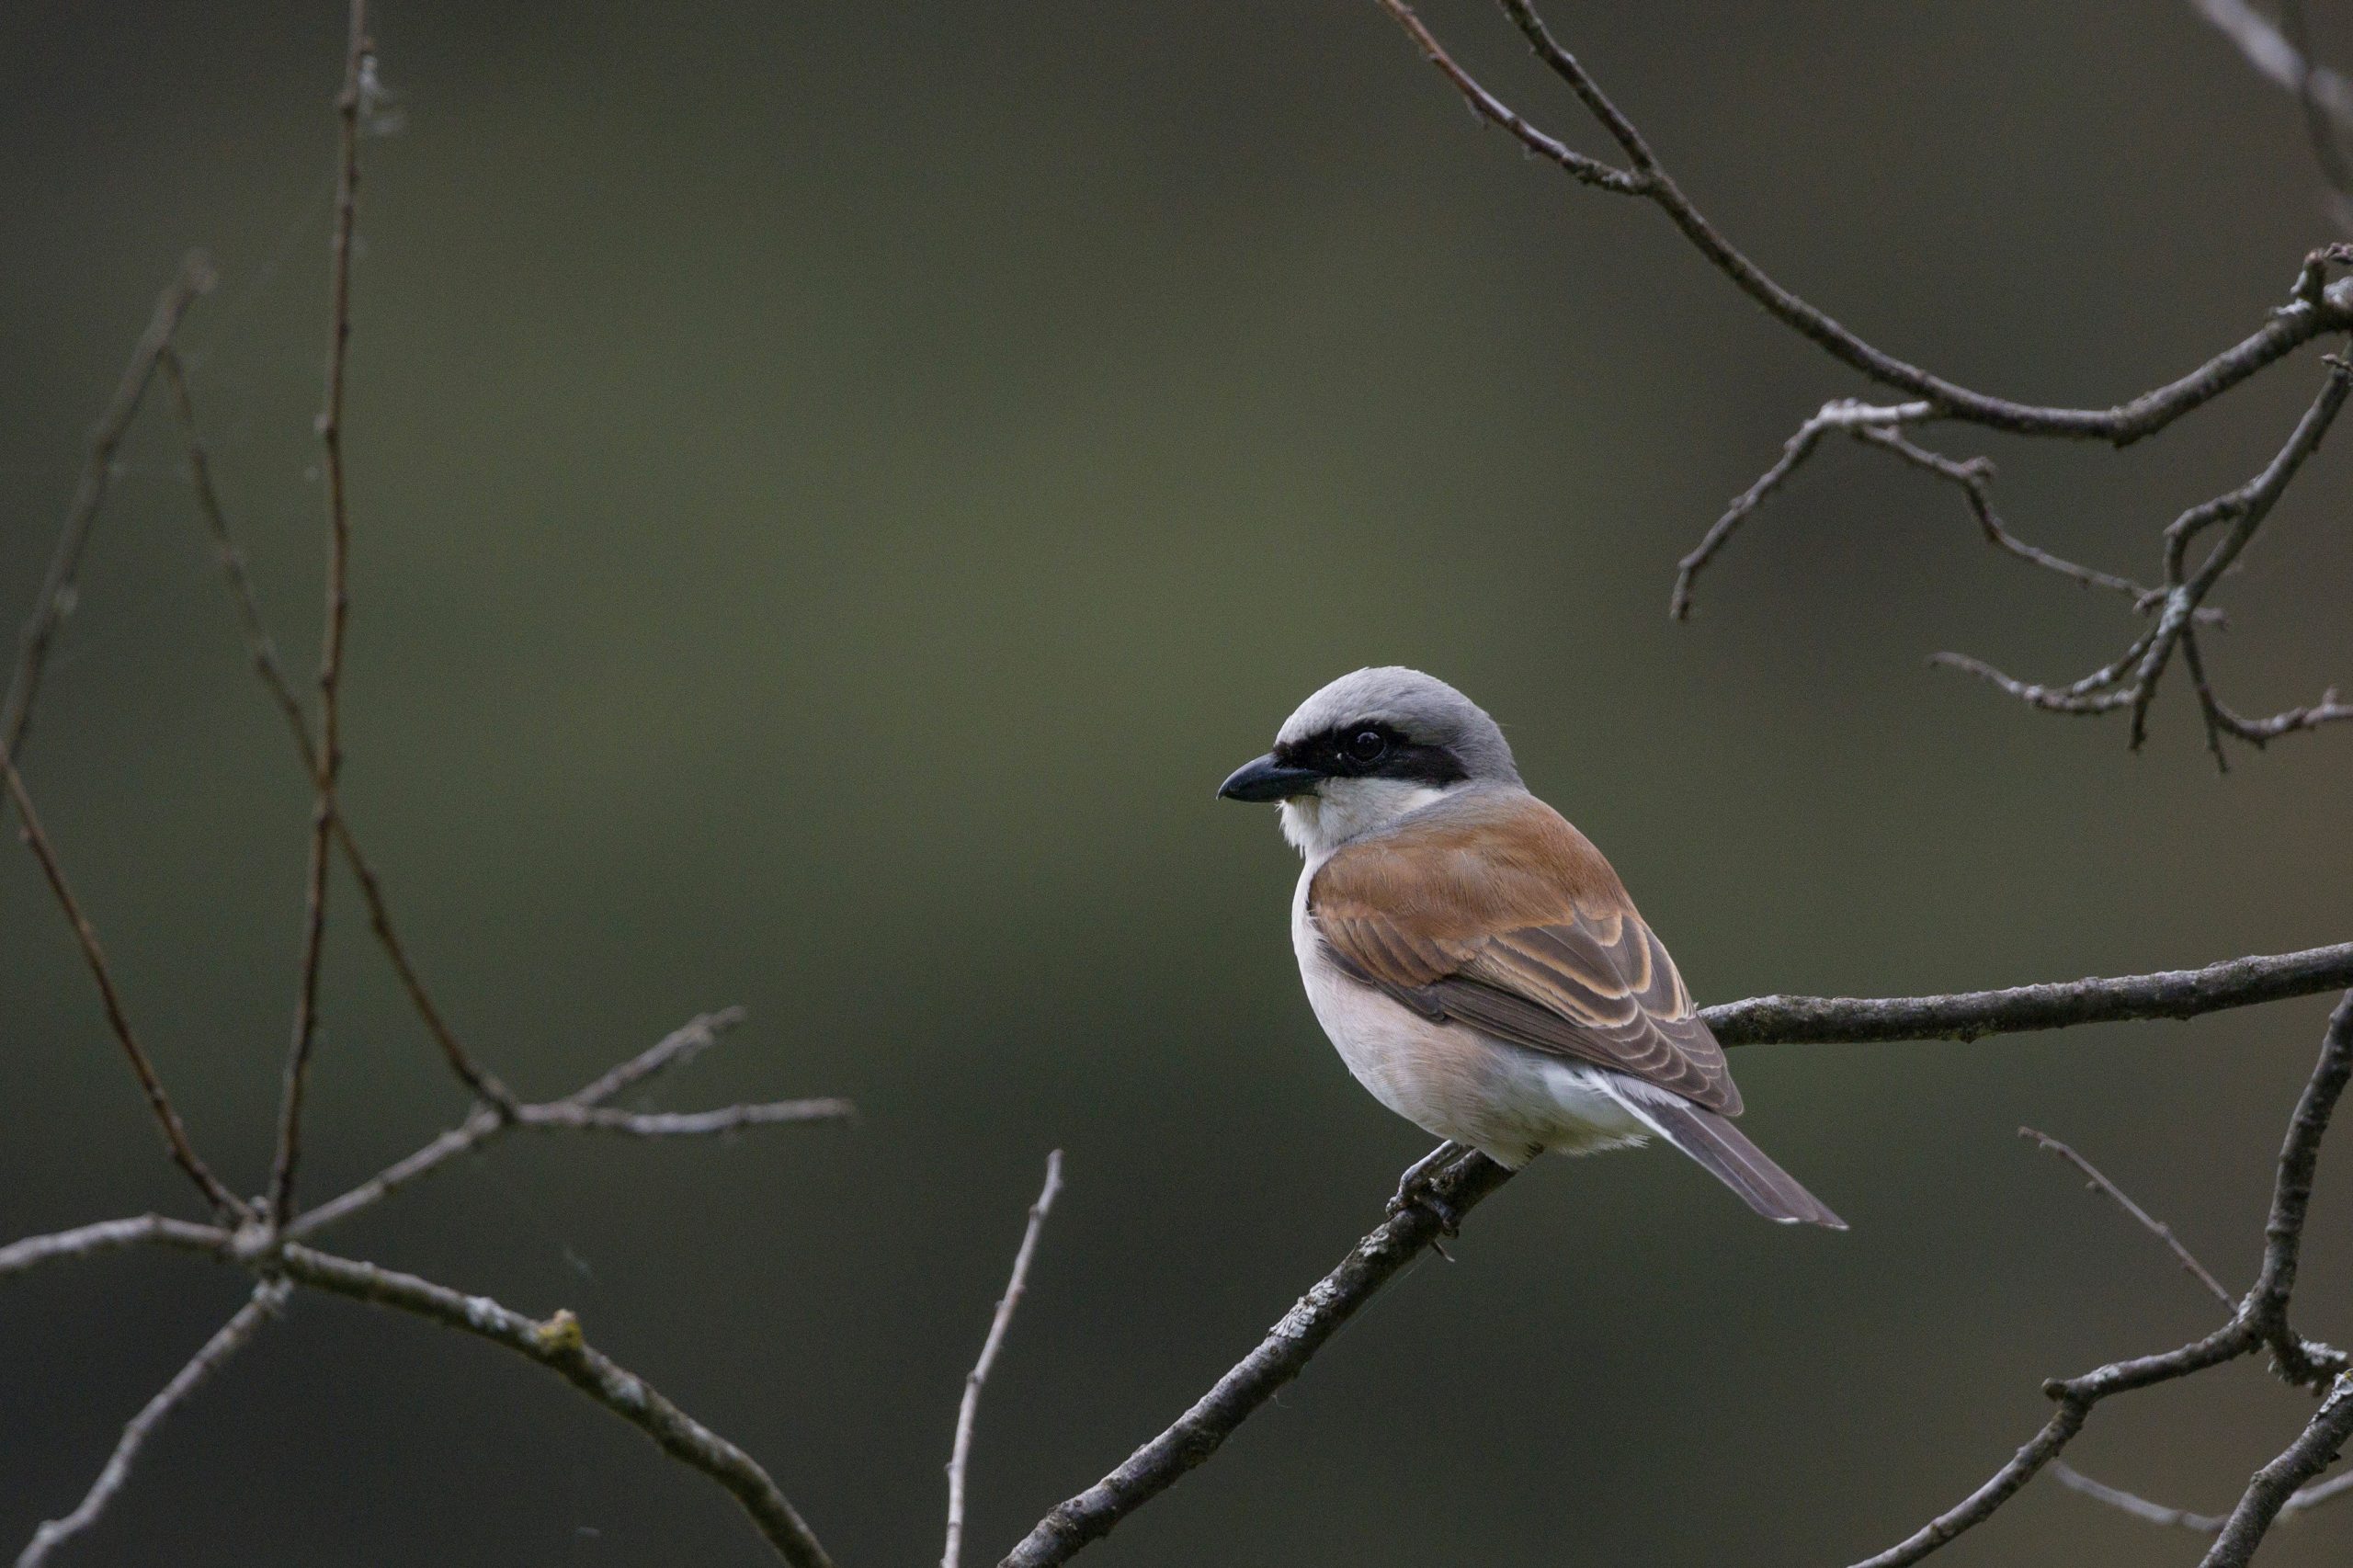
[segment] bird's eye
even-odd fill
[[[1350,758],[1360,764],[1369,764],[1379,761],[1388,749],[1388,742],[1379,731],[1368,729],[1355,734],[1347,744],[1347,750]]]

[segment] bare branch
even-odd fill
[[[2095,1480],[2063,1461],[2054,1461],[2049,1468],[2053,1478],[2067,1487],[2149,1523],[2210,1535],[2218,1534],[2225,1522],[2223,1517],[2195,1514],[2156,1503]]]
[[[2353,986],[2353,942],[2286,954],[2236,959],[2194,970],[2040,984],[1946,995],[1878,999],[1766,996],[1704,1008],[1700,1014],[1725,1046],[1775,1043],[1855,1043],[1939,1039],[1969,1040],[1988,1035],[2144,1018],[2179,1018]]]
[[[1029,1210],[1023,1237],[1017,1248],[1006,1288],[996,1306],[978,1359],[965,1381],[948,1468],[948,1510],[942,1568],[961,1568],[967,1472],[980,1396],[1027,1286],[1027,1278],[1044,1222],[1062,1185],[1062,1150],[1050,1152],[1043,1186]]]
[[[137,344],[109,404],[92,431],[86,458],[60,537],[33,608],[22,630],[6,702],[0,706],[0,760],[17,761],[31,723],[46,663],[59,626],[72,609],[79,565],[112,478],[115,454],[140,406],[158,362],[192,302],[211,287],[215,278],[209,261],[200,252],[191,252],[158,301],[149,324]]]
[[[1869,428],[1854,431],[1857,437],[1882,447],[1906,462],[1960,487],[1971,512],[1988,542],[2027,562],[2052,572],[2086,586],[2120,592],[2138,604],[2148,597],[2150,589],[2131,579],[2075,563],[2016,537],[2003,523],[1991,505],[1990,485],[1994,473],[1993,464],[1982,456],[1961,462],[1909,441],[1895,428]],[[2219,610],[2200,609],[2200,619],[2220,619]]]
[[[849,1120],[856,1115],[852,1103],[845,1098],[825,1097],[735,1105],[699,1112],[637,1112],[565,1105],[517,1106],[514,1119],[522,1127],[603,1131],[641,1138],[687,1137],[722,1134],[750,1127]]]
[[[302,1214],[286,1227],[286,1235],[302,1240],[369,1207],[463,1154],[482,1147],[518,1125],[564,1127],[567,1113],[597,1108],[665,1071],[691,1061],[744,1017],[739,1007],[697,1017],[637,1055],[620,1063],[561,1100],[518,1108],[510,1115],[479,1107],[460,1123],[342,1195]],[[826,1102],[783,1102],[801,1106]]]
[[[40,1568],[57,1546],[91,1528],[125,1483],[143,1445],[165,1418],[279,1311],[289,1289],[282,1281],[265,1280],[257,1284],[250,1299],[209,1339],[157,1394],[131,1420],[96,1481],[79,1505],[68,1516],[39,1525],[30,1542],[17,1559],[17,1568]]]
[[[1696,578],[1749,517],[1812,456],[1824,435],[1834,430],[1858,431],[1929,417],[1934,409],[1924,401],[1895,405],[1871,405],[1853,400],[1834,400],[1806,420],[1784,445],[1781,457],[1730,505],[1726,512],[1712,525],[1696,547],[1680,562],[1670,603],[1670,616],[1677,620],[1688,618]]]
[[[1870,380],[1933,403],[1936,415],[2022,434],[2108,441],[2121,447],[2146,437],[2222,394],[2324,334],[2353,327],[2353,286],[2343,281],[2279,310],[2256,332],[2177,380],[2109,409],[2033,406],[1972,391],[1884,352],[1778,282],[1730,242],[1681,191],[1632,123],[1606,95],[1576,59],[1553,39],[1527,0],[1501,0],[1504,8],[1540,60],[1561,78],[1626,153],[1631,169],[1617,170],[1578,155],[1560,156],[1558,142],[1529,128],[1447,53],[1404,0],[1376,0],[1451,85],[1470,97],[1474,108],[1588,185],[1649,200],[1658,207],[1706,260],[1776,319]]]
[[[290,728],[307,778],[317,778],[320,763],[307,721],[281,663],[210,476],[209,458],[199,434],[183,366],[169,349],[158,358],[186,446],[192,486],[235,608],[255,669]],[[371,927],[412,1005],[455,1074],[476,1095],[503,1110],[512,1111],[514,1097],[499,1078],[473,1060],[432,999],[393,926],[381,879],[358,845],[340,800],[332,802],[335,839],[359,886]]]
[[[2114,1363],[2084,1376],[2045,1385],[2060,1406],[2039,1435],[1972,1496],[1899,1545],[1855,1568],[1897,1568],[1918,1561],[1993,1514],[2032,1476],[2050,1464],[2081,1429],[2093,1406],[2105,1398],[2187,1376],[2268,1346],[2279,1374],[2294,1383],[2317,1384],[2336,1378],[2336,1389],[2296,1446],[2258,1473],[2208,1562],[2210,1568],[2238,1568],[2300,1485],[2318,1472],[2353,1431],[2353,1397],[2347,1397],[2347,1356],[2297,1336],[2286,1321],[2319,1144],[2353,1066],[2353,991],[2347,991],[2330,1018],[2321,1054],[2293,1118],[2280,1158],[2261,1279],[2220,1330],[2169,1353]],[[2121,1203],[2128,1200],[2091,1172]]]
[[[673,1458],[707,1475],[733,1495],[779,1555],[796,1568],[831,1568],[831,1561],[808,1527],[766,1471],[739,1448],[694,1419],[639,1377],[586,1344],[576,1315],[561,1310],[545,1321],[531,1320],[483,1295],[469,1296],[417,1277],[288,1243],[277,1258],[287,1277],[302,1285],[412,1313],[515,1351],[562,1376],[587,1397],[642,1431]]]
[[[2149,1523],[2211,1536],[2219,1534],[2229,1521],[2226,1516],[2203,1515],[2157,1503],[2096,1480],[2059,1460],[2050,1466],[2053,1478],[2075,1491]],[[2353,1492],[2353,1473],[2297,1491],[2279,1508],[2276,1522],[2285,1522],[2300,1514]]]
[[[2072,1147],[2030,1127],[2020,1127],[2019,1136],[2033,1142],[2041,1149],[2064,1160],[2087,1178],[2090,1189],[2105,1194],[2141,1225],[2159,1239],[2171,1252],[2190,1276],[2200,1283],[2228,1311],[2234,1310],[2237,1301],[2194,1255],[2182,1244],[2169,1226],[2153,1217]]]
[[[999,1568],[1046,1568],[1062,1563],[1213,1455],[1229,1435],[1305,1368],[1308,1361],[1358,1310],[1438,1237],[1441,1222],[1430,1208],[1407,1206],[1360,1241],[1347,1257],[1293,1306],[1259,1344],[1174,1424],[1092,1486],[1051,1511],[1003,1561]],[[1459,1217],[1509,1179],[1510,1171],[1473,1152],[1445,1166],[1429,1183],[1430,1193]]]
[[[2213,710],[2222,726],[2229,733],[2259,746],[2284,734],[2314,729],[2325,724],[2353,720],[2353,706],[2340,702],[2333,687],[2315,704],[2289,710],[2260,720],[2247,720],[2217,701]]]
[[[2353,126],[2353,84],[2338,74],[2323,67],[2308,67],[2302,52],[2263,15],[2243,0],[2190,0],[2193,8],[2234,43],[2257,72],[2289,92],[2313,96],[2338,121]]]
[[[590,1106],[606,1104],[662,1074],[687,1066],[744,1020],[745,1014],[741,1006],[731,1006],[696,1017],[635,1056],[622,1062],[565,1097],[565,1103]]]
[[[2304,1342],[2288,1326],[2287,1314],[2299,1267],[2303,1233],[2321,1144],[2338,1101],[2353,1074],[2353,991],[2348,991],[2331,1017],[2319,1058],[2292,1116],[2279,1160],[2274,1196],[2266,1227],[2266,1247],[2259,1277],[2240,1312],[2272,1347],[2284,1377],[2314,1387],[2347,1369],[2347,1357]]]
[[[2063,1401],[2040,1431],[1981,1487],[1895,1547],[1855,1563],[1854,1568],[1903,1568],[1924,1558],[1986,1519],[2053,1460],[2082,1428],[2089,1406]]]
[[[2295,1500],[2302,1486],[2335,1460],[2353,1434],[2353,1377],[2341,1374],[2296,1443],[2257,1471],[2201,1563],[2201,1568],[2244,1568],[2270,1528]]]
[[[2328,373],[2320,391],[2279,451],[2246,483],[2184,512],[2165,530],[2164,590],[2143,596],[2144,605],[2162,606],[2156,625],[2120,659],[2070,687],[2053,687],[2017,681],[1980,661],[1951,653],[1938,654],[1935,662],[1975,675],[2030,705],[2052,711],[2094,716],[2129,708],[2131,714],[2131,744],[2137,748],[2145,737],[2146,713],[2170,657],[2188,639],[2208,597],[2260,528],[2303,463],[2314,453],[2353,388],[2353,367],[2336,356],[2328,356]],[[2201,661],[2192,672],[2211,738],[2224,729]],[[2226,531],[2193,573],[2186,567],[2188,548],[2205,531],[2226,525]],[[2311,718],[2281,728],[2310,728]]]
[[[285,1072],[267,1210],[272,1223],[281,1225],[292,1216],[305,1085],[315,1040],[326,915],[328,859],[342,757],[339,694],[348,608],[349,520],[342,442],[342,425],[350,324],[350,274],[355,221],[361,82],[370,53],[366,0],[350,0],[344,84],[336,101],[339,154],[330,276],[330,327],[324,402],[316,426],[324,449],[329,540],[320,676],[320,717],[314,803],[306,876],[303,937],[294,1026]]]
[[[2079,565],[2020,540],[2005,526],[1991,504],[1992,463],[1982,457],[1960,462],[1908,440],[1902,432],[1908,426],[1935,417],[1935,406],[1926,401],[1883,406],[1835,399],[1802,424],[1785,445],[1781,455],[1709,529],[1697,547],[1680,562],[1669,608],[1672,619],[1688,619],[1697,574],[1728,543],[1733,533],[1813,454],[1824,436],[1836,430],[1894,454],[1903,460],[1960,488],[1986,541],[2019,559],[2084,585],[2125,594],[2145,613],[2153,590],[2129,578]],[[2221,610],[2200,607],[2194,617],[2199,623],[2222,621]]]
[[[2258,331],[2178,380],[2108,410],[2036,406],[1969,390],[1879,349],[1771,278],[1709,221],[1675,182],[1641,131],[1577,59],[1552,36],[1529,0],[1499,1],[1538,60],[1560,78],[1618,145],[1629,165],[1621,169],[1573,153],[1495,98],[1446,51],[1404,0],[1376,0],[1474,110],[1585,183],[1655,204],[1708,261],[1774,318],[1870,380],[1916,401],[1889,407],[1835,401],[1799,428],[1776,461],[1717,521],[1680,564],[1669,608],[1677,619],[1688,615],[1695,577],[1771,493],[1813,453],[1824,433],[1841,428],[1961,487],[1987,540],[2017,557],[2084,584],[2132,595],[2141,612],[2160,611],[2154,634],[2137,640],[2129,657],[2068,687],[2020,681],[1981,661],[1946,653],[1935,661],[1968,671],[2033,708],[2085,717],[2129,710],[2132,746],[2141,744],[2159,677],[2191,630],[2218,613],[2203,602],[2331,422],[2345,394],[2345,370],[2334,361],[2329,382],[2275,463],[2248,485],[2195,510],[2170,528],[2164,590],[2144,590],[2131,579],[2066,561],[2012,535],[1993,510],[1986,486],[1991,471],[1981,461],[1958,462],[1906,440],[1903,427],[1928,420],[1957,420],[2028,436],[2105,440],[2120,447],[2153,434],[2322,335],[2353,329],[2353,278],[2329,283],[2327,267],[2353,256],[2345,246],[2325,247],[2307,257],[2290,300]],[[2253,17],[2253,32],[2219,0],[2199,0],[2234,37],[2262,37],[2261,63],[2290,71],[2308,103],[2325,165],[2340,187],[2339,204],[2353,214],[2353,158],[2318,105],[2322,85],[2296,47]],[[2201,712],[2218,760],[2225,733],[2254,743],[2340,717],[2332,701],[2266,721],[2232,722],[2201,680]],[[2235,525],[2195,576],[2183,576],[2179,550],[2199,528],[2225,520]]]
[[[0,1247],[0,1279],[57,1259],[84,1257],[138,1245],[154,1244],[214,1254],[228,1248],[235,1238],[229,1230],[152,1214],[87,1224],[65,1232],[28,1237]]]
[[[1899,1568],[1918,1562],[1991,1517],[2031,1479],[2051,1464],[2082,1429],[2093,1407],[2109,1397],[2180,1379],[2247,1354],[2261,1342],[2256,1330],[2242,1319],[2234,1319],[2215,1333],[2169,1352],[2111,1363],[2075,1379],[2051,1381],[2044,1390],[2059,1405],[2043,1427],[1988,1481],[1961,1502],[1894,1547],[1855,1564],[1853,1568]]]
[[[20,836],[30,848],[70,927],[97,984],[108,1023],[124,1052],[163,1133],[168,1153],[217,1210],[244,1219],[248,1212],[244,1203],[222,1184],[198,1153],[149,1057],[134,1033],[95,931],[74,896],[14,764],[0,757],[0,777],[21,818]]]
[[[2302,0],[2281,0],[2281,27],[2301,64],[2296,91],[2311,150],[2325,184],[2324,205],[2340,232],[2353,233],[2353,160],[2347,157],[2343,123],[2333,114],[2314,57]]]

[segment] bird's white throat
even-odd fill
[[[1444,798],[1448,790],[1411,780],[1369,777],[1361,778],[1330,778],[1321,780],[1313,792],[1283,801],[1279,811],[1285,839],[1311,861],[1319,861],[1347,841],[1388,826],[1407,814]]]

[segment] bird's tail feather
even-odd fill
[[[1629,1111],[1726,1185],[1759,1214],[1781,1223],[1806,1222],[1839,1231],[1847,1228],[1843,1221],[1747,1139],[1728,1119],[1684,1100],[1622,1095],[1617,1096]]]

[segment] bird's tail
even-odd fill
[[[1682,1099],[1620,1095],[1620,1102],[1660,1136],[1714,1175],[1759,1214],[1781,1223],[1809,1223],[1836,1230],[1847,1230],[1845,1222],[1745,1136],[1728,1119]]]

